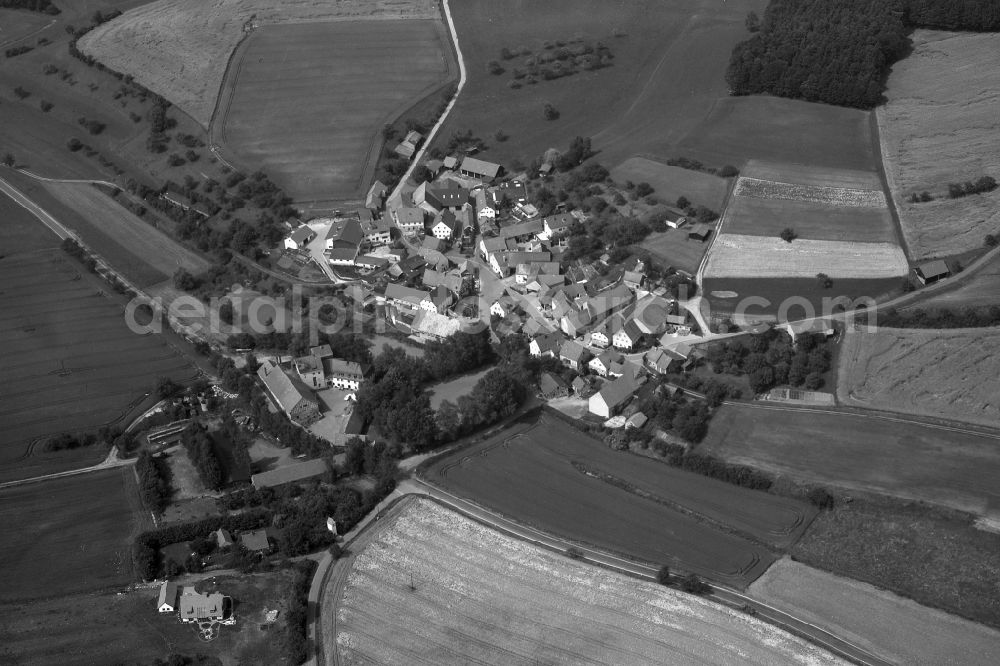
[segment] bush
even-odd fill
[[[543,110],[543,115],[545,119],[551,121],[559,118],[560,114],[551,103],[545,103]]]
[[[717,175],[724,178],[736,177],[739,173],[738,169],[732,165],[724,165],[717,173]]]
[[[670,571],[669,566],[663,564],[658,571],[656,577],[657,582],[662,585],[669,585],[670,581]]]
[[[691,573],[682,580],[681,589],[686,592],[691,594],[702,595],[708,594],[712,591],[711,586],[703,581],[695,574]]]
[[[635,192],[638,197],[646,197],[654,192],[654,188],[647,182],[639,182],[635,188]]]
[[[780,237],[784,242],[790,243],[797,238],[797,235],[793,229],[787,227],[780,232]]]
[[[42,100],[40,103],[40,107],[43,112],[48,112],[52,109],[54,105],[50,102],[46,100]]]

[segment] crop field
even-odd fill
[[[0,549],[5,566],[5,581],[0,600],[9,601],[68,594],[126,584],[134,580],[129,539],[143,529],[152,529],[152,517],[141,507],[134,473],[131,466],[0,489],[0,519],[9,531]]]
[[[201,0],[159,0],[138,7],[88,33],[79,43],[79,48],[113,69],[133,76],[137,81],[171,101],[207,129],[212,117],[230,56],[243,35],[243,27],[251,18],[257,26],[287,23],[300,23],[381,18],[436,18],[440,15],[433,0],[343,0],[333,3],[316,0],[288,0],[278,4],[261,0],[219,0],[207,9]]]
[[[725,97],[716,102],[707,116],[676,148],[680,154],[711,164],[740,164],[752,159],[788,164],[802,164],[814,167],[855,170],[875,170],[875,155],[868,112],[858,110],[767,96]]]
[[[298,24],[270,25],[254,31],[235,56],[232,74],[226,80],[216,121],[219,141],[237,163],[264,167],[294,200],[307,202],[364,198],[383,144],[381,129],[420,100],[458,76],[446,27],[440,20],[372,20]]]
[[[886,208],[886,200],[884,194],[877,190],[796,184],[746,177],[739,177],[735,192],[737,196],[769,200],[783,200],[807,202],[836,206],[866,208]]]
[[[869,243],[893,243],[896,239],[890,214],[887,208],[837,206],[801,201],[734,196],[730,200],[726,213],[725,231],[730,234],[762,236],[777,238],[785,228],[792,228],[799,237],[812,240]]]
[[[1000,578],[1000,534],[978,529],[968,515],[919,503],[907,504],[887,500],[854,498],[851,503],[842,503],[831,511],[822,512],[790,555],[802,563],[890,590],[924,605],[935,607],[1000,629],[1000,597],[997,593],[997,582]]]
[[[947,184],[1000,173],[1000,148],[996,139],[996,109],[1000,102],[1000,70],[995,66],[1000,48],[1000,35],[917,30],[912,34],[913,53],[893,66],[886,93],[889,102],[877,112],[887,173],[900,216],[902,227],[914,259],[955,254],[980,247],[986,234],[1000,232],[1000,191],[954,199],[947,198]],[[927,190],[936,197],[936,201],[914,204],[905,200],[910,194]]]
[[[730,584],[743,585],[757,576],[773,559],[771,553],[738,534],[780,545],[792,543],[812,518],[812,509],[804,504],[732,486],[645,459],[616,452],[550,415],[523,421],[485,441],[437,462],[426,472],[429,481],[528,524],[613,551],[626,553],[647,562],[668,562]]]
[[[806,481],[826,483],[861,491],[874,491],[909,499],[920,500],[979,514],[1000,509],[1000,492],[995,481],[1000,473],[1000,439],[984,434],[855,414],[727,405],[713,418],[706,439],[698,448],[733,462],[746,464]]]
[[[947,330],[897,329],[879,327],[878,332],[850,331],[846,334],[840,357],[838,397],[845,404],[925,415],[932,415],[970,421],[996,427],[1000,423],[1000,379],[997,374],[995,361],[1000,355],[1000,328]]]
[[[697,270],[705,253],[709,247],[709,241],[703,242],[688,238],[688,229],[683,227],[679,229],[669,229],[665,232],[655,232],[648,235],[639,246],[661,261],[664,266],[672,266],[694,274]]]
[[[497,2],[489,0],[464,0],[451,5],[469,80],[439,135],[444,139],[469,128],[489,144],[482,157],[509,165],[516,159],[526,164],[550,147],[565,149],[575,136],[591,136],[601,162],[609,167],[640,154],[662,159],[678,156],[673,145],[704,118],[718,98],[728,95],[724,74],[733,45],[748,36],[743,22],[748,11],[763,12],[765,0],[680,0],[668,3],[645,0],[613,4],[599,0],[569,0]],[[576,37],[607,44],[615,57],[609,67],[510,89],[514,68],[524,68],[527,55],[500,62],[505,71],[502,75],[488,74],[487,63],[500,57],[501,48],[528,49],[535,55],[543,51],[545,42],[568,41]],[[542,110],[550,102],[560,113],[558,120],[545,121]],[[505,142],[492,140],[498,128],[510,136]]]
[[[0,306],[6,314],[0,329],[0,358],[5,368],[6,381],[0,391],[0,420],[5,424],[0,437],[0,460],[6,472],[30,460],[37,452],[31,441],[62,432],[89,430],[118,419],[153,388],[157,376],[165,375],[181,381],[194,375],[193,367],[159,336],[139,336],[127,329],[120,304],[103,293],[109,287],[88,275],[81,275],[82,268],[56,249],[45,253],[20,254],[0,260]]]
[[[754,159],[749,161],[741,171],[741,177],[807,186],[869,190],[882,192],[882,184],[876,172],[872,170],[856,169],[843,169],[813,166],[796,163],[777,163]],[[886,206],[884,197],[879,205]]]
[[[73,217],[57,219],[78,232],[84,241],[127,276],[134,276],[141,288],[171,277],[180,267],[193,274],[203,273],[211,265],[208,261],[127,210],[109,196],[91,185],[79,183],[46,183],[45,187],[53,197],[75,213]]]
[[[46,26],[52,21],[53,17],[40,13],[28,11],[20,11],[8,9],[0,9],[0,47],[7,47],[23,40],[25,44],[34,45],[33,42],[25,39]]]
[[[722,210],[731,180],[711,174],[668,165],[642,157],[635,157],[626,160],[610,171],[615,181],[621,185],[628,181],[635,183],[647,182],[655,189],[654,196],[672,207],[681,195],[697,205],[703,205],[716,210]]]
[[[830,655],[761,621],[693,596],[574,561],[505,536],[425,500],[417,500],[390,522],[355,560],[336,610],[336,646],[340,659],[327,655],[327,663],[460,663],[515,664],[592,662],[621,664],[840,663]]]
[[[36,666],[62,666],[66,664],[148,664],[174,653],[205,656],[205,664],[241,664],[266,666],[285,663],[282,642],[275,639],[275,627],[261,628],[266,610],[279,609],[279,623],[286,607],[285,600],[293,578],[288,570],[279,570],[248,575],[216,574],[212,583],[202,582],[196,585],[203,592],[218,590],[232,598],[236,606],[237,625],[222,627],[215,641],[201,641],[196,627],[179,622],[176,613],[158,614],[155,609],[159,587],[139,588],[120,595],[110,591],[102,594],[82,593],[25,602],[0,603],[5,620],[0,626],[0,652],[8,663]]]
[[[713,277],[705,276],[702,282],[703,293],[708,296],[712,309],[719,312],[731,313],[742,307],[746,314],[773,318],[781,313],[788,320],[829,315],[839,311],[838,302],[870,304],[868,300],[881,301],[900,292],[901,278],[865,279],[835,279],[832,288],[824,288],[816,278],[767,278]],[[743,300],[752,297],[759,300],[755,302]]]
[[[704,272],[706,278],[738,277],[761,278],[814,278],[819,273],[824,273],[833,278],[900,278],[908,273],[908,263],[902,249],[892,242],[866,243],[847,241],[831,241],[800,238],[788,243],[777,237],[757,236],[728,233],[722,233],[712,247]]]
[[[870,585],[824,572],[783,557],[750,587],[753,597],[826,629],[894,663],[932,666],[936,664],[955,663],[986,666],[1000,662],[1000,635],[997,631],[955,616],[919,604],[913,601]]]
[[[0,251],[0,258],[16,253],[29,252],[56,247],[60,241],[59,237],[46,227],[29,212],[4,193],[0,191],[0,235],[3,239],[3,245]]]

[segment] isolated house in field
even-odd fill
[[[914,270],[916,275],[922,284],[930,284],[942,279],[950,276],[951,272],[944,260],[935,260],[917,266]]]
[[[306,225],[302,225],[294,230],[284,241],[284,247],[288,250],[300,250],[305,248],[316,236],[316,232],[311,229]]]
[[[278,487],[290,483],[309,480],[323,475],[329,470],[324,459],[312,459],[288,465],[271,470],[252,475],[251,480],[252,485],[257,489]]]
[[[287,414],[291,420],[304,426],[312,423],[320,418],[319,404],[309,388],[297,379],[292,380],[274,361],[269,359],[262,363],[257,374],[275,405]]]
[[[561,345],[559,355],[560,361],[565,365],[575,370],[580,370],[584,365],[588,352],[581,344],[571,340],[567,340]]]
[[[487,182],[491,182],[503,173],[503,168],[501,165],[489,162],[472,157],[465,157],[461,163],[460,172],[461,174]]]
[[[561,376],[546,372],[540,376],[539,383],[540,392],[544,398],[549,399],[560,397],[565,397],[569,395],[569,386]]]
[[[179,587],[177,583],[173,582],[163,582],[160,588],[157,604],[158,613],[168,613],[176,611],[178,607]]]
[[[636,378],[629,372],[614,381],[605,383],[602,389],[589,398],[589,411],[600,417],[609,418],[618,412],[632,397],[642,382],[642,378]]]
[[[420,208],[408,207],[405,207],[392,210],[392,215],[395,226],[404,234],[411,234],[423,231],[424,227],[424,213]]]
[[[688,238],[702,242],[708,239],[713,229],[708,224],[700,223],[695,225],[688,230]]]
[[[365,207],[377,216],[384,208],[388,191],[387,186],[379,180],[376,180],[367,192],[365,203]]]

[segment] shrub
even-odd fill
[[[83,147],[83,143],[79,139],[74,137],[70,139],[67,143],[68,149],[72,152],[77,152]]]
[[[985,236],[984,242],[984,246],[988,248],[992,248],[998,246],[998,240],[997,235],[989,234]]]
[[[30,91],[27,90],[20,86],[17,86],[14,90],[14,94],[20,99],[25,99],[31,95]]]
[[[670,582],[670,571],[669,566],[663,564],[658,571],[656,578],[658,583],[662,585],[668,585]]]
[[[792,228],[787,227],[780,232],[780,238],[787,243],[791,243],[797,236],[795,232]]]
[[[710,586],[699,578],[696,574],[691,573],[682,580],[681,587],[682,590],[690,594],[703,595],[707,594],[711,592],[711,586]]]
[[[732,165],[724,165],[717,173],[718,176],[725,178],[733,177],[738,175],[739,173],[738,169]]]
[[[551,121],[559,118],[560,114],[556,108],[550,103],[545,103],[543,110],[543,114],[545,119]]]
[[[43,112],[48,112],[52,109],[54,105],[50,102],[46,100],[42,100],[40,103],[40,107]]]

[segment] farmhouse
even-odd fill
[[[916,275],[923,285],[930,284],[942,279],[950,276],[951,272],[944,260],[935,260],[917,266],[914,270]]]
[[[340,265],[353,265],[359,253],[360,246],[365,237],[359,217],[355,214],[349,217],[335,217],[326,235],[324,252],[331,264]]]
[[[320,418],[319,405],[309,388],[296,379],[290,377],[271,359],[264,361],[258,370],[258,376],[264,384],[274,404],[288,415],[291,420],[302,425],[308,425]]]
[[[402,207],[392,211],[392,215],[395,225],[402,233],[409,234],[420,232],[424,229],[424,213],[420,208],[406,207]]]
[[[612,343],[615,348],[627,351],[631,351],[636,344],[641,340],[642,334],[638,328],[634,320],[630,318],[626,320],[621,317],[617,317],[613,320],[612,327],[613,334]]]
[[[458,237],[461,233],[463,225],[461,220],[452,210],[448,209],[441,212],[434,221],[431,227],[431,232],[435,238],[446,241],[451,240]]]
[[[645,355],[644,360],[647,367],[659,374],[667,374],[671,369],[671,365],[677,362],[676,358],[662,349],[649,350]]]
[[[512,297],[508,295],[503,295],[491,305],[490,313],[501,318],[504,318],[514,313],[517,309],[517,305]]]
[[[159,593],[157,604],[158,612],[163,613],[174,612],[178,607],[179,587],[177,583],[173,582],[164,582],[161,586]]]
[[[389,243],[391,239],[391,231],[392,223],[391,216],[387,213],[383,213],[369,220],[362,221],[361,224],[365,242],[372,246],[381,246]]]
[[[388,192],[387,186],[379,180],[376,180],[367,192],[365,203],[365,207],[375,215],[379,214],[383,210]]]
[[[414,205],[433,215],[444,210],[458,211],[469,204],[470,196],[469,190],[450,180],[446,179],[436,184],[422,183],[414,190],[412,197]]]
[[[271,488],[280,486],[290,483],[307,480],[324,475],[328,470],[326,462],[322,459],[314,459],[300,462],[252,475],[251,482],[255,489]]]
[[[560,351],[562,341],[562,337],[557,333],[545,333],[535,337],[529,344],[529,354],[534,357],[548,356],[554,358]]]
[[[539,219],[535,219],[507,226],[500,229],[499,234],[502,239],[511,239],[518,243],[526,242],[544,231],[543,221]]]
[[[544,398],[549,399],[568,396],[569,392],[569,386],[561,376],[546,372],[540,376],[539,382],[539,386],[541,393]]]
[[[619,379],[605,384],[602,389],[589,398],[589,412],[604,418],[609,418],[622,408],[631,398],[642,382],[642,378],[636,378],[630,373],[625,373]]]
[[[591,333],[591,345],[603,349],[607,348],[609,346],[611,337],[606,323],[595,328]]]
[[[502,174],[503,168],[501,165],[489,162],[472,157],[465,157],[461,163],[460,172],[464,175],[476,178],[488,182],[493,180]]]
[[[707,224],[699,223],[690,228],[688,232],[688,238],[691,239],[703,242],[708,239],[713,229]]]
[[[580,370],[583,366],[588,353],[584,347],[575,341],[569,340],[562,343],[559,353],[559,358],[563,364],[575,370]]]
[[[234,619],[231,615],[227,618],[226,610],[232,607],[231,599],[219,593],[214,593],[206,595],[196,592],[194,588],[185,587],[179,598],[179,613],[181,622],[187,623],[207,621],[217,621],[229,624],[233,623]]]
[[[385,295],[386,303],[392,306],[408,310],[415,310],[420,309],[422,301],[430,294],[425,291],[416,289],[393,283],[390,283],[386,288]]]
[[[301,250],[316,237],[316,232],[305,225],[301,225],[292,232],[284,241],[284,248],[290,250]]]
[[[601,376],[607,377],[613,365],[622,361],[621,355],[611,350],[607,350],[598,356],[590,360],[588,364],[589,369]]]

